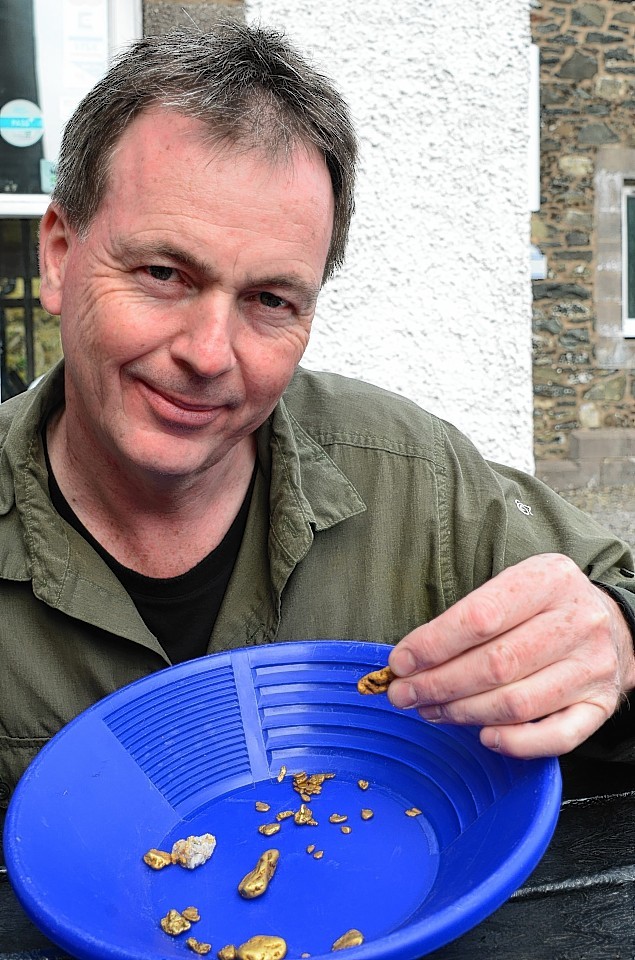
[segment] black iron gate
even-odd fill
[[[25,390],[33,380],[51,366],[60,355],[58,323],[42,309],[39,298],[39,278],[37,254],[37,240],[38,220],[32,219],[0,218],[0,373],[1,397],[3,401]]]

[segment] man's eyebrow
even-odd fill
[[[115,253],[125,261],[142,261],[148,265],[152,265],[156,258],[169,260],[176,264],[181,265],[199,276],[213,279],[217,272],[212,264],[174,245],[136,241],[132,243],[115,238],[113,242]],[[289,291],[300,298],[302,309],[308,310],[315,306],[321,288],[293,272],[264,276],[254,275],[248,276],[243,286],[257,288],[276,288]]]
[[[156,258],[170,260],[183,266],[200,275],[211,277],[216,273],[211,264],[176,246],[157,243],[145,243],[141,241],[129,242],[115,238],[113,245],[116,254],[120,256],[125,260],[142,260],[148,265],[153,265]]]

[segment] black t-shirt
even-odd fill
[[[239,512],[221,543],[193,568],[181,575],[170,578],[154,578],[143,575],[122,565],[101,546],[79,520],[62,493],[52,471],[44,438],[51,500],[58,513],[84,537],[104,560],[129,594],[146,625],[156,637],[173,664],[204,655],[241,545],[255,479],[255,470],[247,493]]]

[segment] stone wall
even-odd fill
[[[621,179],[635,180],[635,5],[629,0],[534,0],[531,19],[533,38],[541,53],[541,206],[532,223],[532,239],[547,257],[548,278],[533,284],[535,454],[538,473],[549,479],[558,473],[551,461],[573,458],[586,431],[635,427],[635,340],[627,340],[621,335],[619,213],[615,213],[615,196],[605,198]]]

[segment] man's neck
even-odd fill
[[[68,436],[66,418],[63,411],[49,422],[47,433],[48,451],[53,472],[61,491],[75,513],[92,536],[117,560],[129,568],[150,577],[173,577],[188,571],[220,543],[232,524],[247,493],[255,464],[255,437],[251,436],[240,442],[218,463],[194,478],[167,478],[141,473],[130,474],[96,451],[94,456],[73,457],[73,438]]]

